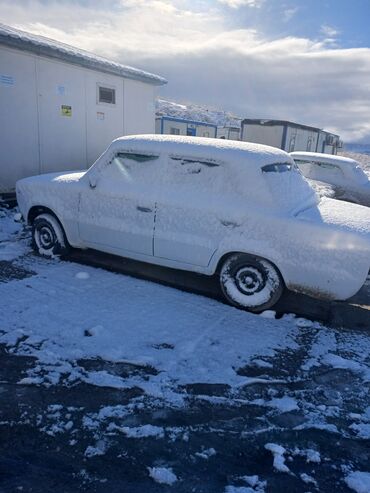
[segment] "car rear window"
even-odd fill
[[[262,172],[267,173],[280,173],[290,171],[294,168],[294,165],[290,163],[277,163],[273,164],[269,164],[262,167]]]

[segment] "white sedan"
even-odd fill
[[[316,182],[322,182],[330,185],[333,191],[333,197],[342,200],[360,204],[370,207],[370,180],[357,161],[346,157],[310,152],[301,152],[297,151],[290,154],[305,177]]]
[[[21,180],[17,184],[18,204],[25,220],[33,226],[33,242],[36,250],[45,255],[66,253],[69,247],[90,248],[146,262],[211,275],[217,273],[225,298],[236,306],[258,311],[272,307],[282,294],[284,287],[319,298],[344,300],[355,294],[364,284],[370,265],[370,209],[330,199],[320,200],[296,167],[292,158],[285,152],[274,148],[242,142],[201,138],[147,135],[124,137],[115,140],[88,171],[42,175]]]

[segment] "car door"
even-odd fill
[[[160,179],[161,174],[160,157],[155,155],[121,152],[116,153],[112,159],[103,167],[93,188],[87,183],[86,188],[81,192],[79,208],[79,232],[82,243],[89,247],[113,253],[123,254],[129,256],[142,255],[153,256],[153,235],[156,201],[156,184]]]
[[[154,245],[154,256],[185,264],[189,264],[204,267],[208,265],[222,238],[225,233],[225,227],[222,223],[225,214],[222,210],[222,188],[224,172],[223,163],[195,157],[168,156],[165,183],[158,201],[155,224]]]

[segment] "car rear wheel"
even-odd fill
[[[234,254],[229,256],[221,266],[220,275],[220,283],[222,291],[227,301],[234,306],[254,312],[259,312],[273,307],[282,295],[284,288],[284,282],[279,272],[275,266],[266,260],[256,257],[244,254]]]
[[[32,227],[32,245],[35,251],[44,256],[64,255],[68,253],[69,247],[64,231],[58,220],[53,215],[46,213],[44,213],[39,215],[34,219]]]

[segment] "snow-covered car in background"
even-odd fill
[[[334,198],[363,205],[370,207],[370,180],[357,161],[346,157],[310,152],[296,152],[289,153],[296,163],[302,173],[307,179],[328,184],[333,191]]]
[[[63,254],[71,246],[78,248],[90,248],[164,266],[211,275],[217,273],[225,297],[232,304],[254,311],[260,311],[273,306],[282,294],[284,286],[295,291],[326,299],[347,299],[356,293],[364,283],[370,267],[370,209],[329,199],[319,200],[288,154],[275,148],[242,142],[201,138],[146,135],[123,137],[115,140],[86,172],[49,174],[24,179],[17,182],[17,200],[24,219],[33,225],[33,240],[36,250],[43,254]]]

